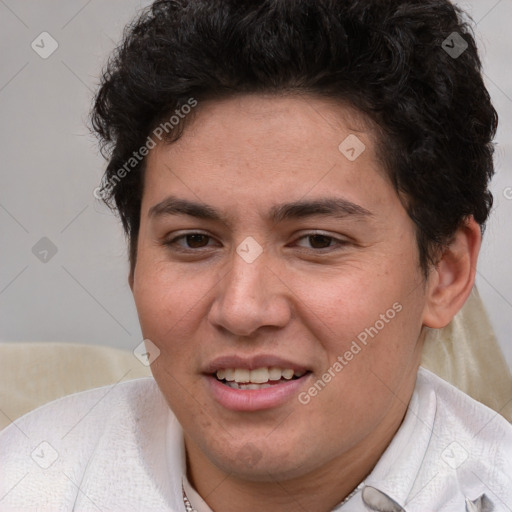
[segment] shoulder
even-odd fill
[[[512,503],[512,426],[496,412],[483,405],[429,371],[419,367],[416,384],[403,421],[390,444],[366,481],[366,485],[370,490],[363,490],[364,498],[376,505],[376,499],[385,499],[401,506],[401,510],[409,512],[468,510],[488,510],[492,503],[498,512],[502,503]]]
[[[464,427],[463,430],[477,440],[484,441],[488,437],[493,440],[496,435],[507,440],[512,439],[512,425],[498,412],[479,402],[427,369],[420,367],[418,371],[416,391],[421,394],[434,393],[436,404],[436,416],[435,427],[442,429],[452,426]]]
[[[101,433],[103,425],[96,422],[100,416],[103,423],[107,417],[126,409],[134,412],[145,407],[158,397],[158,387],[152,377],[140,378],[70,394],[40,406],[14,421],[0,432],[0,447],[4,446],[7,440],[13,441],[19,438],[28,438],[39,435],[48,430],[65,435],[71,432],[65,429],[77,428],[84,419],[93,432]]]
[[[158,436],[164,436],[169,417],[169,409],[153,378],[145,377],[81,392],[66,396],[37,408],[13,422],[0,433],[0,458],[3,468],[0,480],[0,494],[3,506],[10,504],[29,510],[37,503],[46,505],[47,509],[58,505],[74,503],[79,495],[78,485],[95,460],[99,466],[105,465],[105,461],[114,464],[121,470],[126,465],[123,475],[129,482],[130,474],[136,474],[142,436],[161,440]]]
[[[500,414],[477,401],[426,369],[420,368],[418,374],[417,390],[421,394],[435,395],[435,410],[429,447],[424,463],[424,467],[434,468],[448,480],[453,477],[460,489],[467,489],[467,495],[487,494],[493,500],[509,502],[512,498],[512,425]]]

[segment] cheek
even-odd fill
[[[417,341],[421,330],[421,322],[424,300],[419,271],[413,264],[398,266],[390,259],[387,264],[382,262],[359,268],[354,265],[331,275],[306,279],[294,278],[294,288],[301,299],[300,319],[324,348],[323,366],[336,375],[335,382],[331,389],[348,390],[352,392],[354,407],[363,395],[369,404],[378,396],[385,394],[386,385],[394,389],[416,356]],[[323,397],[328,400],[332,399],[327,392]],[[379,376],[386,384],[378,381]]]
[[[197,313],[198,302],[194,292],[194,287],[188,285],[176,275],[154,264],[145,265],[141,264],[136,273],[133,293],[143,337],[150,340],[160,351],[158,357],[151,363],[151,371],[169,405],[180,417],[184,414],[196,414],[190,404],[195,403],[187,390],[192,384],[190,367],[190,362],[197,351],[192,344],[194,326],[198,325],[194,317]]]
[[[304,419],[315,432],[315,418],[321,418],[323,435],[334,440],[340,431],[347,432],[343,443],[351,443],[367,435],[383,421],[390,409],[408,403],[416,371],[418,352],[417,341],[421,327],[418,303],[410,302],[405,303],[405,297],[400,297],[393,304],[376,302],[365,315],[361,315],[357,308],[347,309],[346,314],[341,314],[321,333],[326,354],[325,365],[322,372],[300,398],[302,404],[309,402],[304,408],[308,413]],[[384,321],[379,315],[384,314]]]
[[[380,263],[369,261],[364,264],[345,262],[342,266],[326,271],[318,270],[313,273],[290,273],[287,277],[288,283],[293,283],[292,288],[294,293],[300,300],[295,302],[302,308],[301,319],[307,319],[320,330],[326,331],[319,339],[347,339],[355,337],[366,328],[372,326],[390,309],[389,316],[394,318],[393,304],[401,302],[408,291],[409,278],[405,274],[406,270],[398,275]]]
[[[170,272],[168,267],[154,262],[146,264],[140,260],[135,276],[133,294],[143,335],[157,345],[163,355],[172,351],[172,360],[187,349],[188,345],[179,341],[189,339],[192,334],[192,326],[198,324],[195,319],[201,306],[201,291],[191,282],[175,272]]]

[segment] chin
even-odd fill
[[[278,451],[276,446],[260,446],[256,443],[248,442],[240,448],[234,448],[231,453],[215,454],[211,461],[224,472],[240,479],[256,482],[272,482],[277,480],[284,481],[304,476],[304,468],[310,471],[311,465],[304,457],[304,452],[299,459],[295,448],[291,447],[287,449],[281,444]]]

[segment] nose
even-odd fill
[[[209,321],[217,327],[223,328],[235,335],[247,337],[255,334],[261,327],[285,327],[291,318],[290,302],[287,296],[289,291],[287,287],[271,269],[267,264],[268,260],[264,254],[251,263],[247,262],[236,253],[232,256],[231,269],[219,283],[216,289],[216,295],[209,312]]]

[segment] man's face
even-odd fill
[[[372,444],[391,437],[403,416],[413,388],[421,350],[421,330],[426,301],[413,224],[378,161],[372,132],[352,109],[313,97],[268,97],[251,95],[199,104],[194,119],[177,143],[157,145],[148,155],[136,265],[132,287],[144,337],[159,347],[160,355],[152,365],[152,374],[184,429],[187,448],[193,460],[251,480],[297,477]],[[227,383],[225,377],[243,382],[248,376],[259,384]],[[183,213],[184,200],[199,206]],[[328,209],[312,203],[330,201]],[[202,207],[210,215],[199,215]]]

